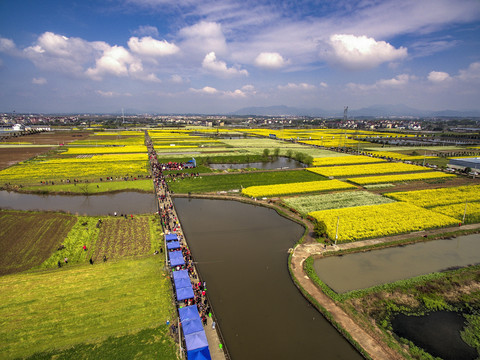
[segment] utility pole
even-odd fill
[[[335,245],[337,244],[338,236],[339,220],[339,216],[337,216],[337,223],[336,230],[335,241]]]

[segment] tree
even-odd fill
[[[268,158],[269,154],[270,154],[270,150],[266,148],[263,150],[263,156],[266,158]]]
[[[324,221],[317,221],[314,226],[314,232],[316,237],[326,237],[327,227]]]
[[[286,156],[289,158],[293,158],[293,152],[290,148],[288,151],[287,149]]]
[[[273,153],[275,158],[278,158],[280,151],[280,147],[279,149],[278,147],[274,149],[274,153]]]

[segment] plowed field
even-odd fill
[[[135,216],[132,220],[128,215],[127,219],[122,217],[116,218],[110,218],[104,219],[103,224],[101,225],[99,234],[92,257],[93,261],[101,261],[104,255],[109,259],[146,254],[150,251],[151,247],[150,233],[148,217]]]
[[[76,222],[76,218],[70,215],[58,213],[43,213],[8,211],[0,211],[0,275],[4,275],[22,271],[29,269],[40,264],[48,258],[58,247]]]

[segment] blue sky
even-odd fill
[[[123,108],[146,112],[173,113],[227,113],[248,106],[288,105],[303,108],[318,108],[341,112],[346,105],[353,109],[375,105],[402,104],[422,110],[480,110],[480,0],[227,0],[223,1],[177,0],[74,0],[1,0],[0,8],[0,112],[118,112]]]

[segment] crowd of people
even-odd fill
[[[173,284],[173,271],[187,270],[189,274],[194,294],[193,298],[177,302],[177,307],[196,305],[201,319],[204,326],[208,325],[208,318],[212,318],[212,311],[207,298],[206,291],[207,293],[206,282],[201,281],[194,265],[194,261],[191,253],[185,241],[170,195],[166,177],[173,178],[191,176],[198,176],[198,173],[177,175],[175,174],[164,175],[164,171],[181,170],[185,168],[185,163],[170,162],[168,163],[159,163],[151,141],[148,137],[146,143],[152,171],[152,175],[159,206],[158,213],[160,217],[165,234],[176,234],[181,248],[170,251],[181,251],[185,264],[171,268],[171,272],[170,276]],[[168,253],[166,255],[168,260]]]

